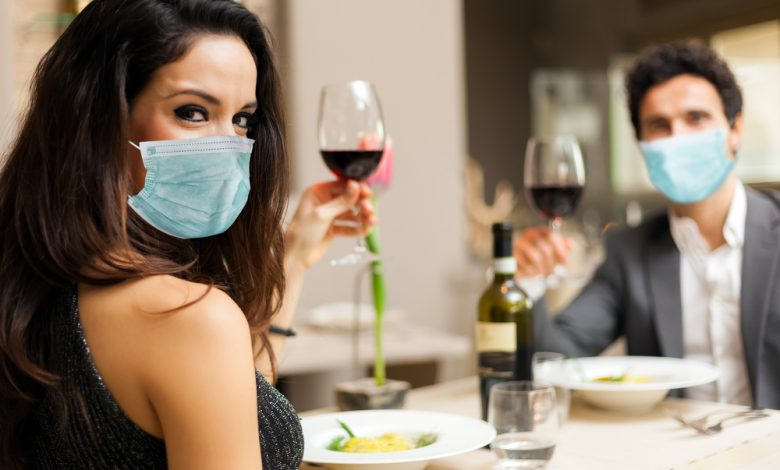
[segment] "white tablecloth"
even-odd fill
[[[678,399],[667,399],[651,413],[637,416],[620,415],[594,409],[574,398],[569,419],[561,430],[555,453],[547,470],[665,470],[674,469],[697,470],[780,470],[780,412],[771,410],[771,417],[740,423],[726,423],[723,433],[706,437],[682,426],[670,417],[669,412],[695,417],[716,410],[742,408],[729,405]],[[411,391],[406,408],[447,412],[477,417],[479,410],[477,378],[469,378]],[[479,450],[462,455],[435,461],[426,470],[490,470],[496,460],[488,450]]]

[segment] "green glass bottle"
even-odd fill
[[[531,361],[534,350],[533,337],[532,299],[515,283],[516,263],[512,253],[513,228],[511,222],[500,222],[492,226],[493,237],[494,277],[492,282],[483,293],[479,301],[475,343],[478,355],[478,372],[480,383],[482,418],[486,420],[489,391],[494,384],[510,380],[532,380],[532,366]]]

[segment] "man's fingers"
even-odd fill
[[[542,274],[547,275],[553,272],[557,265],[566,264],[571,247],[571,242],[559,234],[553,232],[547,227],[532,227],[522,231],[521,235],[515,242],[515,253],[519,263],[518,272],[524,275],[537,275]]]

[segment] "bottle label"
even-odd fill
[[[476,348],[478,353],[491,351],[498,352],[515,352],[517,345],[517,331],[515,322],[478,322],[476,326]]]
[[[517,269],[517,265],[516,261],[514,257],[505,257],[501,258],[494,258],[494,272],[501,274],[512,274],[516,273]]]

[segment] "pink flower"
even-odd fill
[[[376,170],[366,179],[366,183],[374,189],[389,189],[392,180],[394,161],[394,148],[391,138],[388,136],[385,141],[384,149],[381,160]]]

